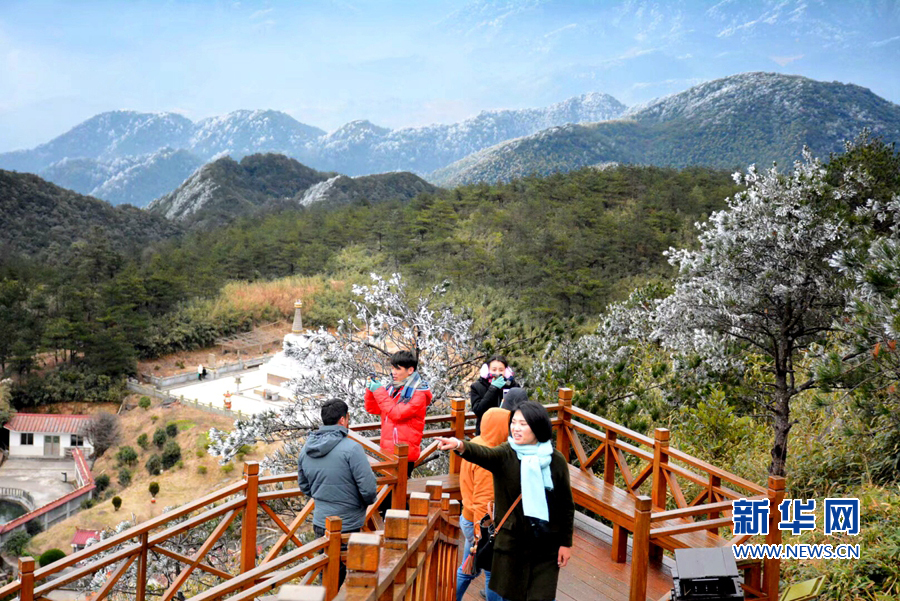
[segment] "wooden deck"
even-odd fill
[[[628,601],[631,564],[631,545],[628,546],[628,561],[624,563],[614,563],[611,558],[612,533],[610,528],[581,514],[576,512],[574,545],[572,558],[568,566],[562,570],[557,593],[557,601]],[[672,586],[671,567],[673,562],[665,557],[662,562],[651,561],[648,576],[647,597],[649,601],[656,601],[669,592]],[[465,601],[484,601],[478,591],[484,587],[483,576],[479,576],[471,584],[466,593]]]

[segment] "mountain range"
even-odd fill
[[[593,124],[572,124],[548,129],[526,137],[508,141],[466,157],[429,175],[429,180],[447,187],[482,181],[502,181],[533,174],[542,175],[613,162],[675,167],[698,165],[721,168],[745,168],[751,163],[789,165],[800,156],[805,145],[816,155],[826,160],[830,153],[842,150],[845,141],[854,139],[865,127],[888,142],[900,142],[900,107],[859,86],[769,73],[746,73],[701,84],[686,91],[631,108],[617,119]]]
[[[705,83],[646,104],[628,108],[607,94],[590,93],[541,109],[486,111],[462,123],[390,130],[363,120],[349,123],[330,134],[276,111],[242,111],[194,122],[173,113],[151,114],[120,111],[98,115],[38,148],[0,154],[0,168],[32,172],[65,187],[113,202],[145,206],[156,198],[155,209],[191,221],[195,218],[180,214],[178,206],[194,206],[202,195],[198,182],[219,181],[218,196],[224,195],[221,178],[243,158],[255,154],[282,154],[318,173],[311,195],[323,191],[328,180],[347,174],[327,185],[332,200],[344,189],[343,202],[368,196],[376,183],[351,176],[408,171],[401,179],[381,177],[381,182],[424,190],[423,182],[410,179],[413,173],[443,187],[483,181],[502,181],[533,174],[541,175],[607,163],[624,163],[679,167],[695,165],[739,169],[751,164],[790,164],[807,145],[815,155],[826,158],[865,128],[889,142],[900,142],[900,107],[859,86],[771,73],[745,73]],[[257,204],[244,186],[236,210],[241,215]],[[309,202],[299,195],[303,178],[280,201]],[[206,172],[196,170],[228,155],[232,166],[219,165]]]
[[[600,121],[620,115],[626,107],[607,94],[591,93],[540,109],[486,111],[462,123],[393,130],[377,126],[367,121],[354,121],[330,133],[299,122],[288,115],[277,111],[240,111],[195,122],[174,113],[153,114],[119,111],[99,114],[37,148],[0,154],[0,168],[34,173],[73,190],[117,203],[128,202],[142,207],[181,184],[198,166],[226,155],[236,160],[256,153],[277,153],[292,157],[316,169],[341,172],[350,176],[405,170],[423,175],[486,147],[563,123]]]

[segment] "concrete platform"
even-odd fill
[[[0,468],[0,487],[16,488],[27,491],[33,498],[37,508],[53,501],[73,491],[77,486],[75,464],[73,460],[51,459],[39,459],[9,458]],[[63,472],[65,472],[67,481],[64,481]]]
[[[205,405],[210,403],[217,408],[224,408],[225,392],[231,392],[232,411],[239,411],[243,414],[254,414],[269,410],[279,410],[287,405],[287,401],[268,401],[253,393],[253,389],[266,387],[266,374],[258,368],[254,368],[228,376],[224,376],[214,380],[198,381],[188,385],[169,388],[168,392],[173,395],[180,396],[194,400]],[[240,392],[234,377],[241,377]]]

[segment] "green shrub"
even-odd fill
[[[176,470],[177,469],[181,469],[184,467],[184,463],[183,460],[179,460],[175,465]]]
[[[153,442],[157,447],[161,449],[165,445],[167,438],[166,430],[162,428],[157,428],[153,435]]]
[[[174,466],[181,458],[181,449],[177,442],[171,440],[166,443],[162,453],[162,457],[161,458],[163,469],[168,469]]]
[[[118,496],[116,496],[112,498],[112,504],[114,508],[115,512],[119,510],[122,504],[122,499]]]
[[[17,530],[11,534],[2,547],[6,553],[14,557],[23,556],[25,553],[25,549],[31,538],[25,530]]]
[[[155,454],[149,458],[145,464],[145,468],[146,468],[150,475],[159,475],[162,470],[162,462],[159,455]]]
[[[204,449],[197,449],[195,454],[197,458],[201,458],[205,457],[207,453]]]
[[[197,473],[201,475],[203,475],[207,474],[207,467],[203,465],[201,465],[197,467]]]
[[[109,487],[110,483],[110,478],[108,474],[101,474],[95,478],[95,484],[99,493],[101,493]]]
[[[127,487],[131,482],[132,478],[132,471],[124,467],[119,470],[118,475],[118,481],[119,485],[123,487]]]
[[[117,452],[116,457],[120,465],[124,465],[133,466],[137,464],[138,456],[135,450],[130,446],[121,446]]]
[[[54,562],[66,557],[66,555],[62,550],[54,548],[46,551],[40,555],[39,559],[39,563],[42,568]]]
[[[33,519],[26,524],[26,531],[32,538],[43,531],[43,526],[40,520],[36,519]]]
[[[225,474],[229,474],[234,471],[234,465],[231,463],[227,463],[223,465],[222,465],[220,469]]]
[[[149,409],[151,405],[151,401],[150,397],[146,396],[142,396],[140,399],[139,403],[139,407],[145,410]]]
[[[81,509],[89,509],[93,507],[96,503],[95,499],[89,498],[85,498],[81,503],[80,505]]]
[[[145,433],[141,433],[137,439],[137,444],[144,450],[148,450],[150,443],[148,435]]]
[[[165,428],[166,435],[170,438],[175,438],[178,433],[178,425],[173,422],[168,422]]]
[[[152,423],[155,423],[159,418],[159,416],[157,415],[151,415],[150,418]]]
[[[158,493],[160,489],[158,482],[153,481],[155,482],[150,482],[148,489],[152,497],[156,498],[155,497]]]
[[[180,361],[176,361],[175,365],[180,369],[184,369],[185,368],[185,364],[184,361],[178,360]]]

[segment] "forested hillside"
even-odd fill
[[[230,280],[258,281],[287,276],[325,276],[351,281],[371,271],[403,271],[424,287],[446,278],[463,291],[487,290],[506,299],[523,321],[597,314],[610,300],[624,298],[635,283],[672,275],[662,253],[667,247],[691,242],[693,222],[716,208],[736,189],[728,173],[701,169],[683,170],[622,167],[603,171],[591,169],[544,179],[532,178],[498,186],[479,185],[417,196],[413,201],[358,202],[339,207],[312,206],[241,219],[227,227],[198,231],[155,244],[119,245],[117,234],[83,228],[64,256],[40,265],[32,252],[10,252],[3,256],[5,335],[0,346],[0,368],[26,374],[37,368],[37,352],[68,359],[82,371],[112,376],[133,372],[135,358],[212,344],[216,337],[249,327],[253,321],[273,315],[204,306]],[[321,313],[311,315],[310,325],[334,325],[347,307],[347,294],[320,301]],[[37,403],[45,379],[33,378],[30,391],[17,398]],[[46,231],[32,236],[37,245],[58,228],[47,225]],[[73,387],[70,394],[84,394],[86,389]]]
[[[112,207],[106,202],[66,190],[32,175],[0,170],[0,249],[7,260],[17,257],[35,259],[45,262],[55,263],[66,259],[73,244],[86,241],[88,237],[103,239],[114,251],[127,255],[133,255],[152,243],[178,235],[181,229],[166,219],[148,214],[144,211],[131,206]]]

